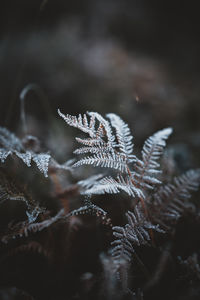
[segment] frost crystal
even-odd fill
[[[5,128],[0,127],[0,159],[2,163],[4,163],[8,156],[11,155],[15,155],[18,157],[29,167],[31,166],[31,160],[33,160],[36,164],[39,170],[43,173],[45,177],[48,177],[48,170],[49,162],[51,157],[49,154],[43,153],[37,153],[31,150],[26,150],[26,149],[20,139],[15,136],[15,135]]]

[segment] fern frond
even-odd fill
[[[124,228],[119,226],[113,227],[113,235],[119,239],[123,238],[124,237],[134,245],[138,246],[146,244],[150,239],[149,229],[152,229],[157,231],[162,232],[158,225],[154,225],[149,222],[144,215],[140,208],[136,205],[133,212],[128,211],[126,215],[128,219],[128,224],[126,224]]]
[[[158,169],[159,166],[158,161],[166,144],[166,140],[173,130],[168,128],[159,131],[152,136],[148,138],[144,144],[142,152],[142,160],[140,160],[132,154],[133,149],[132,136],[128,126],[120,117],[113,113],[107,114],[108,121],[99,114],[95,112],[86,112],[92,119],[92,126],[88,126],[88,121],[84,123],[83,119],[87,120],[87,115],[76,117],[68,115],[64,115],[58,110],[60,116],[71,126],[78,128],[84,132],[89,134],[90,138],[85,139],[81,138],[76,138],[76,140],[85,146],[79,148],[74,151],[75,154],[80,154],[84,155],[88,153],[93,154],[90,156],[86,156],[77,161],[72,167],[78,167],[84,165],[91,165],[95,167],[103,167],[115,169],[120,173],[126,173],[128,177],[124,180],[123,178],[115,180],[111,180],[111,178],[103,179],[97,183],[98,184],[85,192],[87,193],[117,193],[122,189],[130,195],[136,195],[144,198],[144,194],[140,190],[151,189],[157,184],[161,182],[154,176],[161,172]],[[129,166],[130,162],[134,162],[135,171],[132,171]]]
[[[116,272],[118,273],[120,268],[121,262],[125,260],[128,264],[131,261],[132,257],[135,252],[134,246],[140,246],[146,244],[151,240],[149,230],[154,230],[159,232],[163,232],[158,225],[155,226],[148,221],[142,212],[139,206],[136,206],[133,212],[128,211],[126,215],[128,219],[128,223],[124,227],[118,226],[113,226],[113,234],[116,239],[110,244],[114,247],[111,250],[111,254],[113,258],[116,265]]]
[[[109,168],[113,168],[121,172],[128,172],[128,165],[131,161],[135,161],[135,156],[131,154],[133,146],[132,143],[132,137],[129,129],[127,125],[117,116],[113,114],[109,114],[108,116],[111,120],[116,131],[116,135],[113,134],[112,127],[109,121],[104,118],[96,112],[86,112],[92,121],[92,126],[88,125],[88,122],[83,123],[83,119],[87,120],[87,116],[83,117],[79,116],[78,118],[73,116],[68,115],[64,115],[58,110],[59,115],[71,126],[78,128],[84,132],[89,134],[90,138],[82,139],[84,138],[75,138],[78,142],[84,145],[84,147],[79,148],[74,151],[75,154],[82,154],[91,153],[95,155],[82,158],[74,164],[74,168],[85,164]],[[122,127],[120,130],[120,125]]]
[[[160,182],[157,178],[153,177],[161,171],[157,170],[160,165],[159,165],[158,161],[163,152],[164,148],[166,145],[166,141],[171,133],[172,133],[172,128],[167,128],[157,132],[146,140],[143,147],[142,154],[142,160],[137,159],[136,162],[135,166],[136,172],[134,172],[134,178],[139,186],[149,189],[153,188],[155,184],[159,184]]]
[[[84,165],[92,165],[98,167],[103,167],[116,169],[126,173],[127,171],[127,166],[125,158],[121,155],[117,153],[97,153],[99,154],[94,154],[96,155],[86,157],[80,160],[73,165],[74,167],[78,167]]]
[[[88,138],[83,139],[76,137],[76,139],[75,137],[76,141],[86,146],[91,147],[95,147],[93,146],[100,147],[105,146],[107,145],[105,141],[103,139],[95,138],[90,138],[86,139]]]
[[[88,178],[77,182],[77,183],[80,187],[87,190],[88,189],[92,187],[97,184],[98,184],[100,178],[101,179],[103,176],[103,174],[98,174],[96,175],[91,176]]]
[[[127,159],[132,159],[135,157],[132,155],[133,149],[133,145],[132,141],[133,137],[128,126],[118,115],[111,113],[106,116],[110,119],[111,125],[115,128],[116,132],[117,146],[118,146],[120,151],[126,155]]]
[[[112,129],[108,121],[99,114],[100,113],[94,112],[88,112],[88,115],[95,118],[99,121],[100,125],[99,127],[101,130],[100,132],[98,129],[98,135],[100,134],[102,136],[103,136],[102,132],[103,129],[103,133],[105,131],[107,139],[107,141],[108,145],[113,146],[115,145],[114,140],[115,142],[115,137],[113,136]],[[101,134],[100,133],[101,131]]]
[[[3,164],[7,158],[12,152],[8,150],[6,150],[2,148],[0,148],[0,159]]]
[[[87,215],[95,216],[101,219],[102,224],[110,226],[112,226],[111,219],[107,216],[107,212],[98,206],[94,204],[88,199],[86,200],[85,201],[85,205],[77,209],[76,209],[69,213],[69,216],[75,216],[88,214]]]
[[[150,206],[153,210],[152,217],[157,220],[157,222],[167,223],[170,221],[176,221],[183,214],[185,210],[187,210],[189,205],[188,200],[191,196],[191,191],[197,191],[199,187],[200,183],[200,169],[195,170],[189,170],[184,174],[175,178],[172,183],[169,183],[165,185],[160,187],[157,192],[153,196],[153,200]]]
[[[37,166],[41,173],[42,172],[46,178],[47,176],[48,178],[48,169],[49,163],[51,156],[48,154],[44,153],[41,153],[37,154],[32,154],[32,158],[34,162],[35,162]]]
[[[122,229],[121,234],[119,239],[114,240],[111,244],[112,248],[111,247],[110,253],[113,258],[115,265],[115,273],[119,274],[119,271],[121,264],[125,262],[129,263],[132,259],[132,257],[135,252],[135,251],[131,242],[126,238],[124,234],[126,234],[121,226],[119,230]]]
[[[13,181],[12,178],[8,177],[5,173],[6,172],[0,171],[0,204],[3,204],[4,202],[11,201],[20,201],[25,203],[26,207],[26,214],[28,218],[28,223],[32,223],[33,222],[37,219],[38,215],[44,212],[44,209],[40,207],[39,206],[33,198],[24,190]]]
[[[68,114],[64,115],[65,114],[61,113],[60,109],[58,109],[58,113],[64,120],[67,124],[76,128],[77,128],[86,133],[92,138],[94,138],[96,137],[95,126],[95,117],[96,116],[92,115],[88,123],[88,120],[86,115],[85,113],[82,117],[79,113],[78,119],[76,116],[72,116]]]
[[[64,209],[61,209],[56,215],[52,217],[41,222],[34,223],[30,224],[26,227],[24,229],[23,235],[27,237],[29,234],[30,233],[35,233],[43,230],[51,226],[51,225],[56,223],[62,219],[64,215]]]
[[[84,191],[83,190],[83,194],[89,194],[87,195],[94,194],[103,194],[107,193],[114,194],[119,193],[122,191],[126,192],[129,196],[138,197],[144,197],[144,196],[141,190],[135,187],[132,183],[129,177],[128,176],[125,180],[122,176],[118,176],[117,179],[115,179],[110,176],[108,177],[102,178],[102,179],[96,182],[89,188]]]
[[[15,135],[5,128],[0,127],[0,159],[2,163],[4,163],[8,156],[11,155],[15,155],[19,158],[29,167],[31,166],[31,161],[33,160],[36,164],[39,170],[43,173],[45,177],[48,177],[48,173],[47,175],[49,163],[51,157],[49,154],[43,153],[37,153],[31,150],[26,150],[26,149],[23,145],[23,144]]]
[[[29,168],[31,165],[31,163],[32,155],[30,151],[26,151],[25,153],[17,152],[19,151],[14,151],[14,152],[18,158],[19,157]]]
[[[96,147],[94,146],[92,147],[83,147],[79,148],[74,151],[74,154],[78,154],[78,155],[82,154],[91,153],[95,154],[100,153],[106,153],[110,151],[107,146]]]

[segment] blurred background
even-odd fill
[[[200,105],[199,92],[200,60],[199,56],[200,40],[199,12],[198,7],[187,1],[129,0],[76,0],[72,1],[62,0],[1,0],[0,6],[0,125],[20,133],[20,104],[19,95],[26,86],[32,86],[26,94],[25,107],[29,133],[43,136],[47,133],[48,138],[45,142],[51,151],[71,152],[72,147],[70,135],[74,134],[57,115],[57,107],[65,113],[77,114],[87,111],[97,111],[102,114],[112,112],[117,113],[130,125],[137,145],[141,146],[145,138],[157,130],[170,125],[174,128],[174,134],[170,142],[183,169],[200,165],[200,161],[198,153],[200,145]],[[58,122],[60,130],[56,132],[54,124]],[[67,142],[69,146],[65,151]],[[49,136],[52,131],[54,136]],[[61,145],[58,150],[57,144]]]
[[[73,137],[81,133],[70,127],[58,116],[57,109],[60,108],[62,112],[76,115],[89,111],[96,111],[103,115],[112,112],[119,114],[129,125],[134,137],[136,156],[140,151],[144,140],[156,131],[169,126],[174,128],[174,132],[168,143],[168,148],[161,163],[165,166],[163,179],[170,180],[172,176],[179,174],[190,168],[200,168],[200,31],[198,1],[120,0],[0,0],[0,126],[5,126],[21,138],[27,133],[40,138],[42,151],[49,151],[58,162],[62,163],[74,156],[75,142]],[[108,247],[110,236],[102,233],[87,217],[85,222],[74,224],[75,230],[67,225],[54,230],[51,243],[50,235],[39,236],[38,240],[45,249],[50,249],[55,260],[51,266],[37,256],[14,256],[13,260],[7,259],[2,267],[1,260],[0,299],[17,299],[5,296],[9,294],[1,289],[4,284],[22,288],[41,299],[65,299],[62,294],[67,292],[74,296],[67,299],[79,299],[76,294],[78,289],[84,294],[84,285],[92,284],[88,289],[94,290],[100,252]],[[29,187],[32,196],[53,214],[60,206],[51,182],[38,175],[39,171],[34,166],[30,169],[17,159],[15,163],[11,160],[5,163],[4,172],[9,165],[10,174]],[[193,216],[180,222],[177,235],[173,239],[174,257],[186,258],[196,252],[199,260],[199,193],[195,203],[198,208],[197,221]],[[173,264],[175,260],[169,260],[169,271],[163,281],[147,299],[199,299],[199,280],[194,288],[197,298],[189,298],[191,281],[186,278],[180,283]],[[120,194],[118,203],[116,196],[91,199],[110,214],[113,224],[119,225],[130,204],[125,196]],[[24,207],[5,206],[3,210],[1,205],[0,232],[7,227],[8,222],[26,217]],[[73,183],[92,175],[85,167],[83,171],[77,169],[76,178],[68,174],[60,178],[62,189]],[[143,249],[139,255],[152,272],[155,263],[160,257],[153,247],[152,253]],[[82,199],[72,197],[69,204],[71,210],[80,206]],[[144,279],[139,271],[134,287],[142,287]],[[21,105],[24,100],[26,128],[23,126]],[[9,293],[17,293],[12,287]],[[98,299],[92,295],[91,299]],[[121,201],[123,196],[126,201]]]

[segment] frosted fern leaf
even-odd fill
[[[96,175],[91,176],[88,178],[80,181],[79,180],[77,184],[84,190],[86,190],[92,187],[97,184],[98,184],[100,178],[101,179],[103,176],[103,174],[98,174]]]
[[[109,145],[112,147],[115,146],[115,137],[113,136],[112,129],[108,121],[99,114],[100,113],[94,112],[88,112],[88,115],[92,117],[90,118],[94,118],[98,120],[99,122],[99,126],[97,131],[96,132],[96,137],[100,137],[100,138],[106,135],[108,144]],[[101,131],[98,130],[101,129]]]
[[[95,216],[101,219],[102,224],[109,225],[109,226],[112,225],[111,220],[107,215],[107,212],[98,206],[94,204],[88,199],[85,200],[85,205],[80,207],[80,208],[74,210],[67,215],[71,216],[86,215],[84,214]]]
[[[112,247],[110,251],[111,256],[112,256],[115,268],[114,267],[114,272],[117,276],[119,280],[120,278],[120,269],[122,264],[123,266],[125,262],[127,265],[128,266],[132,259],[132,257],[135,252],[135,251],[130,241],[124,237],[123,237],[120,239],[115,240],[111,243]]]
[[[146,218],[141,210],[137,204],[135,208],[134,207],[134,212],[129,211],[127,212],[128,224],[126,224],[124,228],[122,227],[117,226],[113,227],[113,234],[116,238],[120,239],[124,237],[129,240],[132,244],[138,246],[146,244],[150,239],[149,230],[150,229],[160,232],[162,232],[158,225],[154,225],[149,222]]]
[[[142,191],[134,186],[128,176],[125,180],[122,176],[118,176],[116,180],[110,176],[108,177],[103,178],[96,183],[95,183],[90,187],[88,187],[84,192],[83,190],[82,194],[89,194],[87,195],[94,194],[103,194],[107,193],[114,194],[119,193],[122,191],[126,192],[129,196],[145,197]]]
[[[132,155],[133,151],[133,145],[132,141],[133,137],[127,124],[118,116],[116,114],[110,113],[111,114],[107,114],[107,116],[110,120],[112,126],[115,128],[116,132],[117,145],[122,153],[126,156],[126,158],[134,161],[135,157],[135,156]]]
[[[150,210],[152,210],[152,216],[155,221],[159,223],[165,227],[170,222],[176,222],[187,209],[191,207],[191,204],[187,201],[191,196],[191,191],[197,191],[200,185],[200,169],[195,170],[190,170],[185,173],[184,174],[174,178],[173,182],[160,187],[157,192],[153,196],[153,200],[150,204]]]
[[[0,159],[3,164],[7,158],[11,153],[11,151],[3,149],[4,148],[0,148]]]
[[[31,161],[33,160],[36,164],[39,170],[43,173],[45,177],[48,177],[48,168],[50,159],[50,155],[47,153],[37,153],[31,150],[26,150],[26,149],[20,139],[15,136],[15,135],[5,128],[0,127],[0,159],[2,163],[4,163],[8,156],[11,155],[15,155],[18,157],[29,167],[31,166]]]
[[[3,171],[1,172],[0,170],[0,204],[3,204],[4,202],[11,201],[17,201],[24,202],[26,206],[26,214],[28,218],[28,223],[32,223],[33,222],[37,219],[38,215],[44,212],[44,209],[40,207],[28,193],[20,187],[9,177]]]
[[[166,141],[171,133],[172,133],[172,128],[167,128],[157,132],[146,140],[143,147],[142,152],[142,160],[137,159],[135,166],[135,171],[133,172],[134,178],[139,186],[143,187],[144,188],[151,189],[153,188],[155,184],[157,184],[162,183],[154,176],[160,172],[158,169],[160,165],[159,165],[158,161],[160,157],[163,153],[163,150],[166,145]]]
[[[36,164],[39,170],[43,173],[45,177],[48,177],[48,168],[49,164],[50,156],[49,154],[41,153],[39,154],[33,154],[32,157],[33,160]]]
[[[112,160],[113,155],[123,158],[123,160],[127,160],[129,154],[131,156],[131,139],[128,135],[128,129],[126,129],[126,134],[125,139],[117,139],[117,136],[113,135],[113,130],[111,125],[109,121],[104,118],[99,114],[95,112],[89,112],[87,113],[90,118],[90,121],[86,119],[88,118],[86,114],[82,116],[77,117],[63,114],[58,110],[59,115],[71,126],[75,127],[79,129],[85,133],[89,134],[89,138],[76,138],[77,141],[86,146],[75,150],[75,154],[95,153],[94,154],[98,155],[102,158],[102,154],[107,154],[107,158]],[[84,164],[88,164],[89,159],[81,161],[80,165]],[[108,165],[103,163],[102,167],[111,167]],[[90,156],[92,157],[87,157],[92,159],[96,159],[96,156]],[[121,120],[121,121],[125,128],[125,123]],[[117,152],[117,146],[120,149]],[[83,120],[87,120],[87,122],[83,122]],[[117,144],[121,141],[121,145]],[[123,132],[124,128],[123,128],[121,133]],[[80,166],[78,164],[74,166]]]
[[[58,114],[64,119],[67,124],[74,127],[79,129],[84,132],[88,134],[91,138],[95,138],[96,137],[95,126],[95,117],[93,116],[92,115],[89,121],[88,118],[86,114],[83,115],[83,118],[80,114],[78,117],[78,119],[76,116],[72,116],[68,114],[64,115],[58,108]]]
[[[131,134],[127,124],[114,114],[108,114],[107,116],[109,120],[107,120],[97,113],[93,112],[89,112],[87,113],[90,118],[90,121],[86,115],[76,117],[68,115],[64,115],[58,110],[59,115],[71,126],[78,128],[84,132],[89,134],[89,138],[75,138],[78,142],[84,145],[84,147],[79,148],[74,151],[75,154],[82,154],[91,153],[92,155],[83,157],[72,166],[77,167],[84,165],[91,165],[95,167],[101,167],[113,169],[121,173],[130,174],[129,168],[129,164],[135,160],[135,157],[132,153],[133,147]],[[99,180],[99,182],[95,181],[93,185],[84,191],[85,194],[96,193],[117,193],[122,190],[133,196],[142,194],[142,193],[127,176],[126,180],[118,176],[117,180],[111,177]],[[92,123],[92,126],[87,125]],[[115,129],[115,135],[113,132]]]
[[[154,230],[159,232],[163,232],[158,225],[154,225],[149,222],[144,215],[139,206],[135,206],[134,212],[128,211],[126,215],[128,219],[128,223],[124,227],[118,226],[113,226],[113,234],[116,239],[110,244],[113,246],[111,250],[111,254],[113,258],[116,265],[116,272],[119,272],[120,266],[122,261],[127,261],[127,263],[131,261],[133,253],[135,253],[134,246],[140,246],[146,244],[150,241],[150,237],[149,230]]]
[[[132,141],[133,137],[127,124],[118,116],[112,113],[106,115],[107,120],[97,113],[91,112],[78,117],[63,114],[58,110],[59,114],[69,125],[77,128],[89,135],[89,138],[76,138],[77,142],[81,143],[84,146],[74,150],[74,154],[85,155],[72,166],[77,167],[84,165],[91,165],[95,167],[102,167],[116,170],[119,174],[117,178],[110,177],[106,177],[94,183],[94,186],[85,191],[85,194],[119,193],[119,191],[124,191],[130,195],[144,198],[143,190],[150,189],[161,182],[154,176],[161,172],[158,169],[159,166],[158,161],[166,144],[166,140],[173,130],[168,128],[159,131],[152,136],[148,138],[144,144],[142,152],[142,160],[138,159],[133,153],[133,145]],[[130,165],[132,162],[134,170],[131,169]],[[126,173],[124,178],[121,173]],[[85,156],[88,152],[91,155]]]
[[[34,224],[35,219],[30,222],[23,222],[16,224],[9,234],[4,235],[1,239],[2,242],[7,243],[11,240],[14,239],[24,237],[28,237],[29,235],[30,234],[39,232],[59,223],[64,223],[68,222],[70,217],[74,216],[85,215],[91,215],[97,217],[101,219],[101,223],[105,225],[112,226],[111,219],[107,217],[107,212],[105,211],[101,208],[87,200],[86,202],[85,200],[85,205],[66,214],[65,213],[64,209],[59,210],[57,214],[47,219],[40,222],[35,222]],[[32,218],[32,216],[29,217]]]
[[[86,157],[80,160],[74,164],[74,167],[78,167],[82,165],[92,165],[98,167],[103,167],[112,168],[126,173],[127,171],[127,165],[125,160],[123,156],[117,153],[112,152],[114,153],[111,154],[107,153],[94,154],[96,155]]]

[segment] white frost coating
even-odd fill
[[[131,134],[131,132],[128,126],[118,115],[111,113],[109,114],[107,114],[107,116],[110,120],[112,126],[115,128],[116,132],[116,136],[118,143],[120,149],[122,153],[123,153],[129,158],[133,151],[133,142],[132,144],[133,137]]]
[[[158,169],[160,165],[159,165],[158,161],[163,153],[164,149],[166,145],[166,141],[171,133],[173,132],[172,128],[167,128],[157,132],[153,135],[148,138],[145,142],[142,151],[142,160],[137,159],[136,162],[135,167],[136,171],[134,173],[134,177],[139,187],[140,186],[148,189],[152,189],[155,184],[157,184],[161,183],[159,180],[154,177],[157,174],[161,172]]]
[[[113,113],[107,114],[108,121],[97,112],[87,112],[87,115],[91,118],[89,122],[86,114],[77,117],[63,114],[58,110],[59,115],[66,121],[68,125],[75,127],[89,135],[89,138],[76,138],[77,142],[81,143],[84,146],[75,150],[74,153],[80,155],[84,155],[72,167],[78,167],[84,165],[91,165],[94,167],[102,167],[116,170],[118,174],[117,178],[110,177],[100,178],[94,181],[93,184],[81,191],[82,194],[92,194],[117,193],[123,191],[134,197],[145,197],[143,191],[145,189],[151,189],[160,182],[155,176],[160,173],[158,160],[160,157],[166,144],[166,140],[172,132],[172,128],[167,128],[157,132],[152,136],[148,138],[144,144],[142,152],[142,159],[138,159],[133,153],[133,137],[127,124],[117,115]],[[132,162],[134,169],[132,170],[129,166]],[[125,178],[121,175],[125,173]]]
[[[33,160],[36,164],[39,170],[43,173],[45,177],[48,177],[48,171],[49,161],[51,156],[49,154],[41,153],[39,154],[34,154],[33,156]]]
[[[43,153],[36,153],[30,150],[26,150],[22,144],[20,139],[15,136],[15,135],[5,128],[1,127],[0,128],[0,160],[3,164],[4,163],[8,156],[11,155],[15,155],[19,158],[29,167],[31,166],[31,160],[33,160],[36,164],[39,170],[43,173],[45,177],[48,177],[48,170],[49,162],[51,157],[49,154]]]

